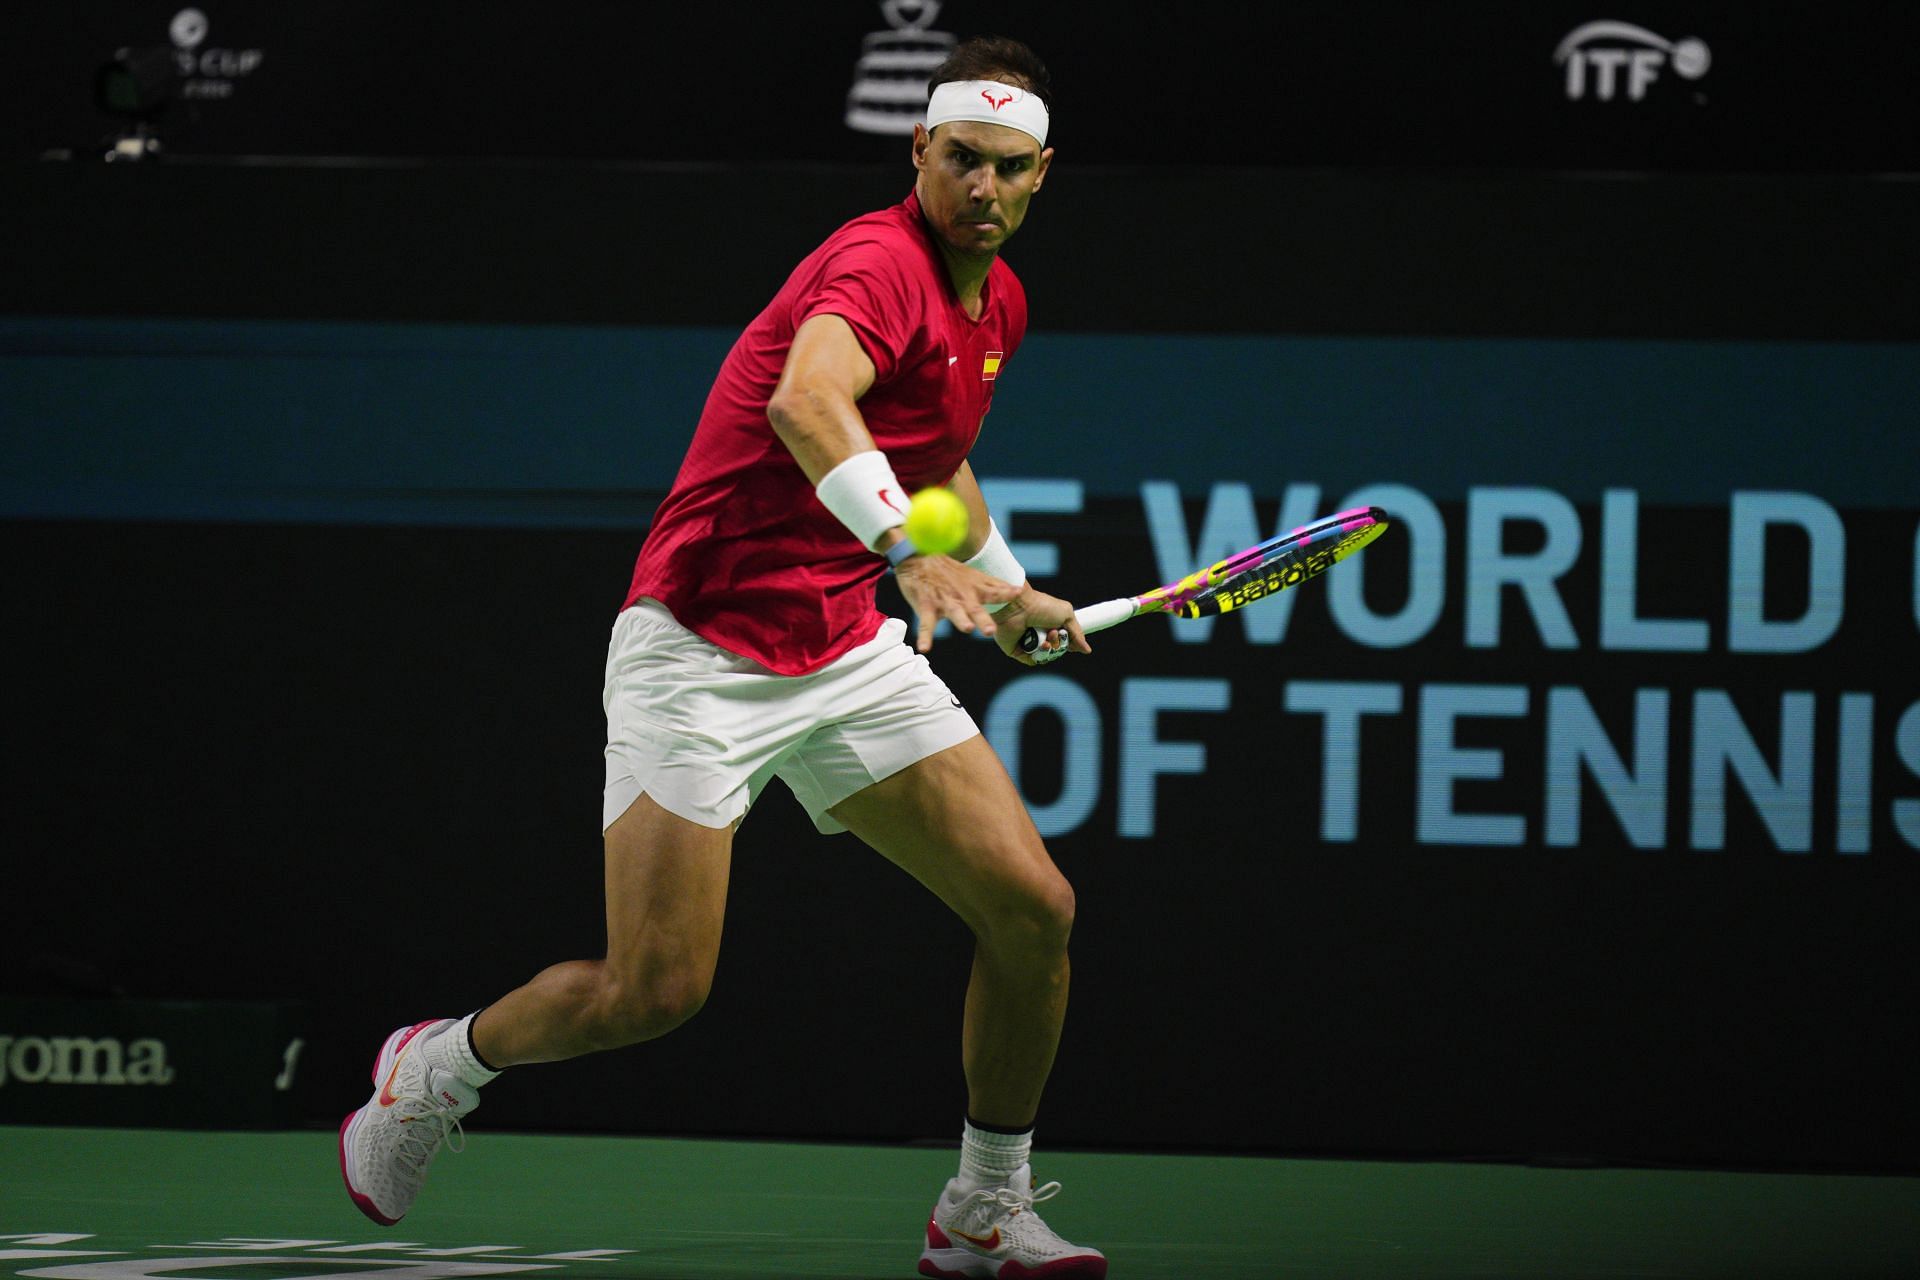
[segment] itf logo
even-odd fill
[[[1710,67],[1711,55],[1704,41],[1688,37],[1673,43],[1648,30],[1625,22],[1595,21],[1578,27],[1564,38],[1554,53],[1554,64],[1565,66],[1567,98],[1581,101],[1592,87],[1593,96],[1603,101],[1613,100],[1624,77],[1627,99],[1640,102],[1664,65],[1670,62],[1675,73],[1684,79],[1699,79]]]

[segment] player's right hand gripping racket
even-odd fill
[[[1338,561],[1366,546],[1389,527],[1390,521],[1379,507],[1357,508],[1326,517],[1256,545],[1141,596],[1110,599],[1074,610],[1083,631],[1091,634],[1144,614],[1164,613],[1192,619],[1229,612],[1320,575]],[[1067,648],[1041,649],[1041,630],[1029,626],[1020,638],[1019,647],[1039,664],[1053,661],[1067,652]]]

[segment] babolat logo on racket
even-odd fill
[[[1317,577],[1350,552],[1364,545],[1378,534],[1378,526],[1347,534],[1332,545],[1277,560],[1225,580],[1210,593],[1180,606],[1179,616],[1197,618],[1215,613],[1225,613]]]
[[[1153,613],[1196,619],[1237,609],[1318,576],[1346,556],[1361,549],[1389,527],[1388,517],[1377,506],[1348,510],[1277,536],[1141,595],[1104,600],[1074,610],[1084,633],[1101,631],[1129,619]],[[1041,631],[1029,626],[1017,642],[1036,664],[1051,662],[1066,652],[1065,646],[1043,648]]]
[[[1331,555],[1322,554],[1305,560],[1272,566],[1247,578],[1222,585],[1213,600],[1218,612],[1225,613],[1305,581],[1332,563]],[[1185,606],[1184,616],[1195,618],[1202,616],[1204,612],[1198,603]],[[1312,561],[1321,561],[1318,568],[1312,567]]]

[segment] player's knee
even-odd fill
[[[711,975],[683,972],[656,981],[645,1003],[649,1020],[663,1033],[687,1022],[704,1007],[711,990]]]
[[[1064,878],[1056,874],[1040,884],[1031,886],[1004,906],[998,917],[989,923],[989,931],[1001,942],[1033,954],[1053,954],[1065,951],[1074,923],[1076,905],[1073,888]]]
[[[1064,877],[1056,877],[1043,896],[1041,907],[1044,933],[1050,943],[1064,950],[1071,934],[1075,918],[1076,900],[1073,888]]]
[[[703,1008],[711,989],[711,973],[685,968],[662,971],[618,983],[603,1007],[603,1028],[612,1048],[656,1038],[687,1022]]]

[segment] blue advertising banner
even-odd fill
[[[1132,496],[1157,481],[1196,495],[1223,480],[1270,499],[1303,482],[1326,493],[1391,480],[1435,500],[1460,501],[1478,486],[1538,486],[1579,504],[1627,487],[1649,505],[1723,505],[1736,490],[1805,489],[1836,509],[1911,508],[1920,494],[1920,452],[1912,448],[1912,406],[1920,401],[1920,346],[1908,343],[1730,342],[1080,334],[1034,333],[1004,371],[1004,391],[973,458],[980,474],[1073,480],[1093,496]],[[715,328],[401,325],[0,317],[0,513],[8,516],[300,520],[643,527],[671,479],[733,330]]]
[[[1438,843],[1571,843],[1580,818],[1578,770],[1591,772],[1635,846],[1666,847],[1664,813],[1688,812],[1685,845],[1720,848],[1725,770],[1758,802],[1774,848],[1809,851],[1815,790],[1839,805],[1819,847],[1866,853],[1876,683],[1908,681],[1920,605],[1920,454],[1910,446],[1910,406],[1920,402],[1920,348],[1902,344],[1696,343],[1036,334],[1007,366],[1005,393],[974,457],[1002,525],[1036,578],[1080,594],[1144,589],[1327,511],[1372,503],[1393,514],[1397,535],[1326,582],[1324,637],[1354,652],[1490,655],[1522,647],[1549,673],[1544,687],[1287,682],[1277,708],[1322,723],[1322,839],[1352,839],[1360,802],[1357,744],[1369,717],[1417,720],[1421,750],[1417,838]],[[15,519],[109,518],[642,528],[671,476],[729,334],[704,328],[611,330],[15,319],[0,327],[0,397],[8,407],[0,511]],[[1732,662],[1771,681],[1837,650],[1852,652],[1849,692],[1818,708],[1809,689],[1782,688],[1776,749],[1764,752],[1712,678],[1691,689],[1643,688],[1633,699],[1626,747],[1607,737],[1580,687],[1583,672],[1620,670],[1607,655],[1662,655],[1666,670]],[[1540,719],[1551,795],[1531,821],[1460,819],[1451,788],[1495,765],[1453,743],[1460,722]],[[1172,626],[1174,656],[1233,632],[1235,650],[1288,644],[1295,596],[1231,619]],[[1028,680],[988,714],[1009,760],[1019,760],[1018,725],[1063,685],[1056,676]],[[1699,730],[1686,804],[1668,786],[1667,721]],[[1121,735],[1121,790],[1150,807],[1152,743]],[[1074,788],[1040,812],[1050,835],[1074,831],[1096,799]],[[1815,787],[1815,714],[1838,717],[1837,766]],[[1911,770],[1920,720],[1886,708],[1879,715]],[[1069,780],[1093,778],[1097,738],[1067,737]],[[1231,682],[1179,686],[1216,714],[1233,703]],[[1912,843],[1916,829],[1897,804],[1891,831]],[[1108,708],[1129,726],[1153,712]]]
[[[1142,620],[1095,638],[1096,656],[1026,673],[977,640],[941,638],[933,660],[1000,753],[1078,894],[1075,1006],[1047,1120],[1053,1141],[1145,1144],[1903,1167],[1911,1161],[1911,911],[1920,871],[1920,456],[1909,443],[1920,348],[1898,344],[1039,333],[1014,356],[975,460],[997,518],[1037,582],[1078,601],[1140,591],[1319,512],[1373,502],[1396,527],[1322,580],[1217,621]],[[0,961],[88,947],[160,991],[316,996],[315,1069],[346,1082],[373,995],[342,979],[333,935],[381,868],[457,852],[480,919],[531,900],[510,958],[456,912],[425,944],[444,960],[415,994],[461,1009],[599,929],[594,844],[598,650],[652,505],[670,478],[729,330],[14,319],[3,327],[5,569],[24,627],[8,634],[14,731],[41,749],[7,821],[24,901],[86,902],[74,918],[35,914],[0,939]],[[943,1078],[953,1028],[900,956],[958,969],[937,904],[812,834],[789,800],[770,794],[742,830],[726,974],[806,967],[833,977],[853,1016],[830,1021],[837,1059]],[[856,1073],[822,1070],[782,991],[724,981],[725,999],[647,1055],[650,1087],[634,1091],[611,1056],[567,1066],[571,1087],[490,1098],[492,1123],[686,1132],[837,1133],[912,1137],[948,1123],[938,1090],[873,1103]],[[135,894],[88,895],[71,822],[82,811],[99,830],[138,830],[140,849]],[[841,903],[847,927],[824,931],[793,900]],[[244,989],[205,990],[237,948]],[[210,911],[258,932],[182,928]]]

